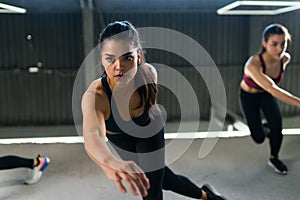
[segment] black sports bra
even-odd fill
[[[126,130],[130,130],[130,126],[132,123],[132,121],[126,121],[122,119],[118,112],[115,117],[112,114],[112,110],[110,105],[110,116],[107,120],[105,120],[106,129],[109,131],[119,133],[125,133],[118,125],[117,121],[122,124],[122,128],[123,127],[125,126]],[[106,93],[109,99],[110,104],[111,105],[116,106],[115,103],[115,102],[112,98],[112,92],[108,84],[107,80],[107,76],[104,74],[101,79],[102,84],[104,92]],[[144,112],[142,115],[136,118],[132,119],[134,123],[138,125],[139,126],[145,126],[149,124],[150,122],[151,121],[147,112]]]
[[[262,89],[255,81],[248,77],[244,74],[243,79],[247,85],[253,88],[258,89]],[[283,78],[284,74],[283,59],[281,59],[281,65],[280,72],[277,78],[272,78],[272,80],[276,83],[274,84],[279,84],[280,82]],[[266,65],[263,59],[262,54],[259,54],[259,59],[260,59],[263,71],[264,74],[266,70]]]

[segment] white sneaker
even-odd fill
[[[50,163],[50,159],[47,157],[42,157],[38,156],[37,159],[39,160],[39,164],[37,166],[30,170],[28,176],[25,180],[25,184],[32,184],[36,183],[41,179],[42,175],[42,174],[44,170],[48,165]]]

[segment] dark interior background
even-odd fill
[[[243,70],[243,65],[248,57],[259,50],[263,28],[270,23],[282,23],[288,28],[292,35],[293,41],[288,47],[288,51],[293,57],[281,86],[300,97],[299,85],[300,41],[300,28],[297,21],[300,17],[300,10],[274,16],[237,16],[217,15],[215,10],[234,1],[230,0],[149,0],[50,0],[4,0],[0,2],[23,7],[27,9],[27,14],[0,14],[0,125],[58,125],[73,124],[72,103],[72,94],[74,82],[76,75],[86,56],[97,44],[98,36],[105,25],[115,20],[129,20],[138,27],[162,27],[178,31],[187,35],[199,43],[209,54],[219,69],[226,89],[227,107],[228,111],[241,115],[238,103],[237,93]],[[193,67],[184,59],[170,53],[157,50],[148,50],[147,55],[147,61],[153,63],[162,63],[172,67],[188,77],[198,96],[201,113],[201,119],[209,119],[210,113],[210,98],[204,82],[192,72]],[[180,116],[179,106],[176,98],[162,87],[159,98],[159,102],[165,106],[168,113],[168,120],[178,120]],[[299,109],[280,102],[284,116],[293,116],[300,113]],[[35,66],[39,66],[39,73],[29,73],[28,69]],[[79,109],[81,102],[77,102]]]

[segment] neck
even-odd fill
[[[267,52],[266,52],[262,54],[263,58],[265,62],[265,63],[269,63],[271,65],[278,63],[280,60],[279,58],[279,60],[274,58],[275,57],[273,57]]]

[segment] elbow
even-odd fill
[[[274,90],[270,87],[266,87],[268,88],[264,88],[264,90],[274,96]]]
[[[278,88],[277,85],[273,84],[271,84],[262,88],[264,89],[264,90],[274,96],[276,96],[276,91],[277,89],[275,88]]]
[[[85,142],[84,147],[84,149],[87,155],[90,156],[91,154],[91,153],[87,144]]]
[[[91,136],[84,131],[83,134],[84,148],[85,151],[88,155],[90,151],[89,152],[89,148],[91,144],[90,143],[91,139],[90,138]]]
[[[95,159],[92,152],[90,150],[87,144],[85,144],[84,147],[84,149],[87,155],[93,160]]]
[[[84,149],[87,154],[89,152],[87,144],[85,142],[84,147]]]

